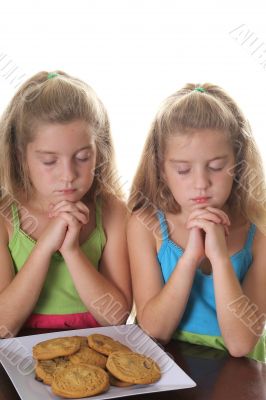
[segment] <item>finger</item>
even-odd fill
[[[74,211],[72,210],[77,209],[76,205],[77,204],[72,202],[66,201],[61,201],[52,207],[51,212],[55,212],[60,210],[60,211],[64,210],[69,211]]]
[[[83,213],[76,210],[71,212],[63,210],[59,210],[58,212],[52,213],[54,217],[60,216],[60,215],[64,213],[75,217],[80,223],[84,224],[84,225],[88,223],[89,221],[88,217]]]
[[[207,234],[207,232],[213,224],[214,225],[216,224],[211,221],[207,221],[203,219],[193,219],[192,222],[191,220],[187,226],[188,229],[191,229],[196,227],[201,229],[205,231]]]
[[[84,211],[85,212],[89,212],[89,208],[81,201],[79,201],[75,203],[76,205],[79,209]]]
[[[87,206],[84,203],[80,202],[73,203],[73,202],[66,201],[62,201],[54,206],[50,212],[50,214],[58,212],[71,212],[69,213],[79,212],[83,213],[86,217],[88,223],[89,217],[89,210]]]
[[[228,236],[229,236],[229,227],[227,225],[223,225],[225,231],[225,235]]]
[[[223,223],[223,220],[220,215],[218,215],[215,213],[213,213],[205,208],[204,209],[200,209],[193,211],[190,215],[188,219],[188,222],[193,219],[196,218],[204,218],[212,220],[217,223]]]
[[[187,229],[197,228],[201,229],[202,227],[202,226],[206,225],[206,222],[204,220],[194,219],[192,220],[188,223],[187,224]]]
[[[81,223],[78,220],[78,219],[73,216],[73,215],[66,212],[62,212],[58,214],[58,217],[63,219],[67,222],[70,227],[74,227],[79,228],[81,227]]]
[[[89,209],[83,202],[79,201],[80,202],[75,203],[78,209],[86,215],[87,215],[88,219],[89,217],[90,211]]]
[[[192,222],[191,220],[187,227],[189,229],[193,229],[191,228],[197,227],[201,229],[206,233],[215,225],[218,225],[210,221],[208,221],[201,219],[194,219]],[[228,227],[226,226],[228,225],[219,224],[224,228],[224,232],[226,236],[226,231],[229,235],[229,230],[227,231]]]
[[[217,215],[221,216],[221,217],[223,220],[225,224],[230,225],[231,223],[229,218],[227,214],[222,210],[212,207],[207,207],[206,209],[210,210],[212,212]]]
[[[192,218],[189,219],[187,223],[194,220],[195,219],[202,219],[214,222],[214,223],[219,224],[223,222],[221,219],[221,218],[214,214],[209,212],[205,212],[196,217]]]
[[[207,207],[203,209],[199,209],[192,212],[189,217],[188,220],[189,221],[193,218],[201,217],[204,218],[209,219],[206,215],[206,213],[210,212],[211,213],[219,218],[215,221],[214,219],[210,219],[217,223],[221,223],[225,224],[230,225],[230,221],[226,213],[225,213],[221,210],[217,209],[213,207]]]
[[[188,220],[195,217],[202,215],[202,214],[206,213],[206,208],[200,208],[202,209],[197,209],[191,212],[190,216],[189,214]]]
[[[48,215],[51,217],[51,216],[55,216],[59,214],[58,213],[62,212],[66,212],[70,213],[74,215],[83,223],[88,223],[89,221],[89,210],[88,210],[85,208],[79,206],[79,207],[74,203],[66,203],[59,206],[59,205],[53,209],[52,210]]]
[[[50,203],[49,205],[49,209],[52,210],[56,209],[59,205],[59,207],[63,205],[69,204],[70,203],[74,203],[67,200],[61,200],[61,201],[54,203]]]

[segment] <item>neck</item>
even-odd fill
[[[49,211],[49,207],[51,203],[52,202],[48,199],[38,198],[35,196],[33,196],[27,203],[29,207],[37,211],[37,212],[46,213]]]

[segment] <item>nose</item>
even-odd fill
[[[61,174],[61,180],[66,183],[70,183],[74,181],[77,176],[77,174],[76,169],[74,164],[71,160],[67,160],[62,163]]]
[[[202,170],[195,171],[194,174],[194,185],[195,189],[200,190],[204,190],[208,188],[211,184],[209,174],[205,169],[200,169]]]

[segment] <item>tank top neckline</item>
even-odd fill
[[[34,245],[38,242],[37,241],[24,231],[20,226],[20,222],[17,204],[13,203],[11,205],[12,210],[13,222],[13,232],[10,241],[11,243],[16,234],[20,233],[24,238],[28,240]],[[95,206],[95,215],[96,225],[89,235],[86,239],[80,246],[81,247],[85,246],[91,241],[98,231],[102,229],[101,201],[96,201]],[[57,251],[52,255],[58,257],[62,257],[61,252]]]
[[[169,237],[168,228],[164,213],[162,211],[158,211],[157,215],[159,219],[162,236],[162,242],[160,247],[157,252],[158,255],[164,252],[164,250],[168,245],[173,248],[175,248],[179,253],[181,257],[184,253],[184,249],[170,238]],[[256,227],[254,224],[250,224],[250,225],[244,245],[241,249],[229,256],[230,260],[233,260],[237,258],[242,255],[245,251],[251,247],[255,233],[256,229]],[[198,268],[197,267],[197,272],[205,277],[210,278],[212,278],[213,274],[206,274]]]

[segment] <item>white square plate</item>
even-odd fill
[[[146,385],[136,385],[129,387],[121,388],[110,386],[109,390],[102,394],[87,399],[108,399],[154,392],[174,390],[188,388],[196,386],[195,382],[162,350],[159,346],[136,325],[126,325],[86,329],[57,332],[0,340],[0,360],[9,376],[22,400],[37,400],[58,399],[60,398],[52,394],[50,387],[35,380],[34,368],[35,362],[32,357],[32,347],[39,342],[52,338],[78,335],[79,336],[87,336],[93,333],[101,333],[110,336],[128,346],[134,351],[144,354],[153,358],[160,366],[162,373],[161,379],[157,383]]]

